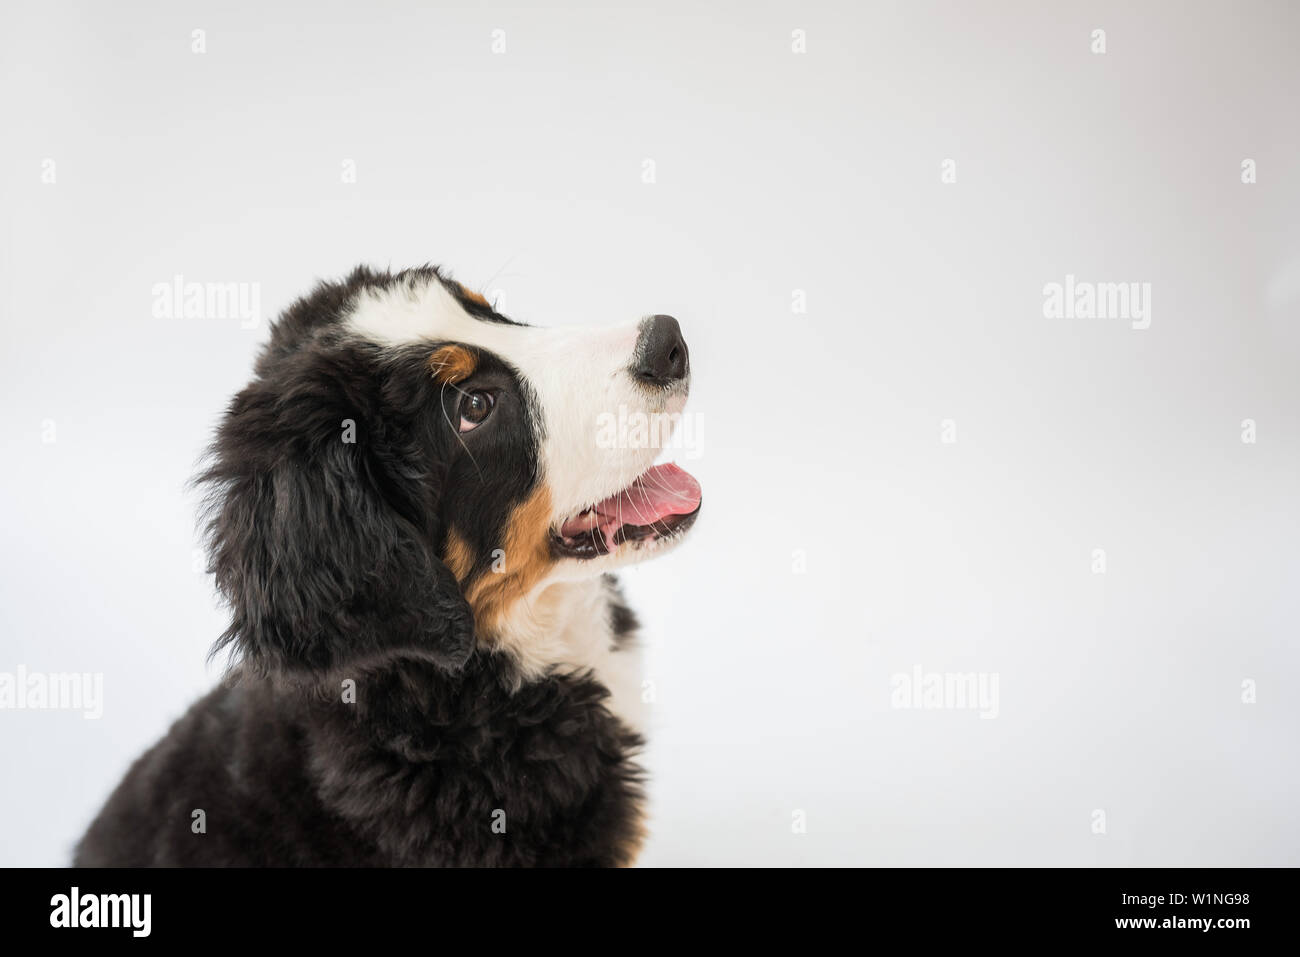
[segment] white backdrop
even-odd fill
[[[62,710],[0,710],[0,864],[58,865],[130,762],[218,677],[204,657],[225,618],[195,560],[195,499],[184,487],[226,401],[247,379],[268,319],[314,281],[354,266],[442,262],[529,323],[620,323],[657,311],[678,316],[691,344],[697,436],[686,465],[705,486],[704,513],[686,547],[623,576],[645,625],[653,684],[652,835],[643,864],[1300,864],[1297,676],[1300,249],[1298,9],[1286,3],[655,3],[638,12],[596,4],[462,3],[6,4],[0,36],[0,153],[4,547],[0,557],[0,671],[103,673],[103,718]],[[175,278],[258,285],[262,320],[155,318],[154,288]],[[1069,278],[1150,289],[1130,318],[1048,318],[1043,287]],[[996,679],[996,708],[902,708],[898,679],[915,672]]]

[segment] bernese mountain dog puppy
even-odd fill
[[[207,532],[211,571],[233,617],[215,648],[233,650],[229,674],[130,769],[75,850],[77,866],[611,866],[632,864],[644,838],[637,624],[609,571],[667,551],[682,539],[699,512],[701,491],[694,478],[674,465],[653,465],[659,447],[598,438],[603,415],[680,416],[689,389],[689,354],[676,319],[661,314],[615,328],[540,328],[511,321],[437,267],[391,273],[359,268],[342,282],[324,283],[282,313],[256,363],[254,380],[228,406],[200,481],[208,492]]]

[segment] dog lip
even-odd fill
[[[551,531],[551,550],[554,557],[588,560],[610,554],[620,546],[628,542],[635,542],[669,540],[683,536],[694,524],[702,507],[702,501],[692,512],[670,515],[648,525],[623,524],[613,535],[614,549],[610,548],[597,528],[571,539],[561,536],[558,531]]]

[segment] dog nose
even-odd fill
[[[684,379],[689,371],[689,353],[677,320],[669,315],[653,315],[642,323],[636,347],[632,371],[640,379],[654,385],[668,386]]]

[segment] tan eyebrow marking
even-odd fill
[[[435,379],[442,383],[457,383],[469,378],[475,371],[477,364],[477,357],[465,347],[454,345],[448,345],[435,350],[428,359],[428,365]]]
[[[484,295],[478,292],[470,290],[461,283],[456,283],[463,297],[488,308],[493,308]]]

